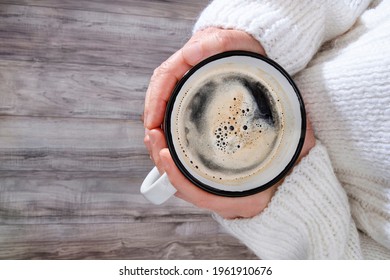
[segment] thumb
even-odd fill
[[[197,32],[193,37],[182,49],[183,60],[189,65],[193,66],[206,58],[221,52],[236,50],[242,50],[249,51],[265,55],[265,52],[260,43],[253,37],[244,31],[236,30],[228,30],[212,27]]]
[[[207,208],[208,205],[205,203],[213,200],[213,196],[197,187],[186,178],[180,171],[177,167],[172,158],[167,148],[160,150],[161,161],[164,162],[164,169],[172,185],[176,188],[177,192],[175,195],[180,198],[201,208]]]

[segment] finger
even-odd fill
[[[146,148],[147,148],[149,155],[151,155],[151,143],[150,138],[148,134],[146,134],[144,138],[144,143]]]
[[[193,66],[206,58],[222,52],[234,50],[244,50],[259,53],[265,55],[265,52],[259,42],[246,32],[238,30],[225,30],[217,28],[209,28],[200,32],[199,38],[195,35],[193,39],[183,47],[182,52],[183,60],[188,64]]]
[[[261,212],[267,205],[276,190],[277,185],[274,186],[262,192],[255,195],[243,197],[228,197],[218,196],[207,192],[199,188],[190,182],[179,170],[176,166],[168,150],[169,149],[164,149],[159,152],[162,164],[163,162],[164,169],[167,174],[170,181],[177,191],[175,195],[176,196],[198,207],[212,211],[227,219],[242,218],[249,218],[254,216]]]
[[[161,162],[163,162],[165,171],[171,183],[177,190],[176,196],[184,200],[201,208],[210,209],[210,206],[214,200],[215,196],[207,192],[200,189],[190,182],[179,170],[175,164],[167,148],[160,151]]]
[[[163,131],[160,129],[154,129],[149,131],[150,146],[151,154],[153,161],[160,173],[160,174],[164,173],[164,168],[161,161],[160,155],[160,151],[165,148],[167,147],[167,145]]]
[[[188,202],[200,208],[210,210],[227,219],[230,219],[240,217],[249,217],[249,215],[241,214],[243,212],[247,212],[246,208],[248,208],[248,203],[245,202],[247,198],[235,198],[218,196],[207,192],[199,188],[190,182],[179,170],[176,166],[167,148],[160,151],[161,162],[163,162],[165,172],[166,172],[171,183],[177,190],[175,196]]]
[[[151,147],[151,141],[149,136],[149,132],[151,132],[147,129],[145,129],[144,144],[147,149],[147,150],[149,154],[150,159],[153,161],[153,159],[151,155],[152,152]]]
[[[191,67],[182,57],[181,51],[177,51],[157,68],[156,69],[153,74],[147,91],[145,102],[145,110],[144,123],[145,127],[151,129],[159,127],[163,121],[166,105],[173,90],[176,84]]]
[[[175,53],[165,62],[155,70],[148,88],[145,104],[145,119],[144,123],[146,127],[150,129],[160,127],[163,121],[166,105],[175,85],[190,68],[204,59],[218,53],[231,50],[245,50],[265,54],[264,50],[260,44],[250,35],[245,32],[236,30],[224,30],[216,28],[209,28],[198,33],[180,50]]]

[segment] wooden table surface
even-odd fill
[[[209,212],[198,209],[176,198],[161,206],[150,205],[139,193],[139,186],[152,165],[143,143],[144,130],[141,120],[146,89],[153,70],[189,39],[194,21],[208,1],[104,0],[0,0],[0,259],[251,259],[255,257],[244,245],[226,233],[211,217]]]

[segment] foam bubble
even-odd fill
[[[182,97],[176,120],[178,131],[178,140],[188,162],[199,175],[214,181],[222,182],[227,185],[236,183],[259,171],[273,153],[278,144],[282,130],[280,109],[271,90],[258,80],[243,73],[218,73],[207,78],[198,86],[193,88]]]

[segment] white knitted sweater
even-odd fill
[[[210,26],[243,30],[255,37],[263,46],[267,55],[285,68],[294,78],[301,92],[318,141],[316,145],[285,180],[266,209],[256,217],[248,219],[225,220],[218,216],[213,215],[226,229],[249,247],[262,259],[358,259],[362,258],[381,259],[390,259],[390,15],[390,0],[371,2],[367,0],[301,1],[275,0],[215,0],[203,11],[194,28],[194,32]]]

